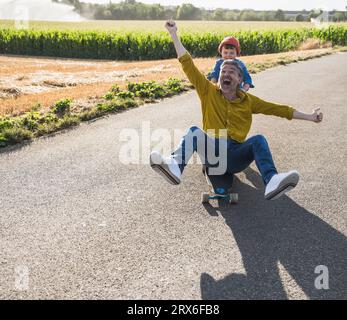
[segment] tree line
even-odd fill
[[[322,11],[313,10],[309,11],[304,10],[294,15],[288,15],[284,10],[268,11],[257,11],[249,9],[243,10],[226,9],[218,8],[214,10],[209,10],[202,8],[198,8],[191,4],[183,4],[179,6],[163,6],[159,4],[146,4],[132,0],[125,0],[119,3],[112,3],[112,0],[107,4],[97,4],[85,3],[79,0],[51,0],[54,2],[69,4],[75,6],[75,11],[86,18],[100,20],[164,20],[168,19],[183,20],[199,20],[232,21],[308,21],[321,15]],[[329,14],[329,19],[334,22],[347,21],[347,11],[334,11]]]

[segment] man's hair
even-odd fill
[[[232,65],[236,67],[238,71],[241,78],[242,80],[243,76],[243,70],[240,64],[236,61],[232,59],[226,59],[228,60],[224,60],[220,68],[221,69],[222,69],[224,65]]]

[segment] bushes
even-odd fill
[[[62,57],[103,59],[130,60],[153,60],[177,57],[172,42],[167,32],[152,33],[148,32],[114,32],[108,33],[99,31],[59,31],[0,29],[0,53],[53,56]],[[347,26],[338,25],[320,29],[308,28],[289,30],[263,31],[242,31],[233,33],[240,41],[243,55],[283,52],[293,49],[308,38],[315,38],[325,41],[330,41],[334,45],[347,45]],[[222,33],[185,33],[181,35],[182,42],[190,53],[197,57],[208,57],[216,55],[218,45],[222,38],[230,34]]]
[[[162,98],[166,96],[166,93],[165,86],[157,83],[154,81],[148,81],[150,82],[134,83],[128,83],[128,91],[132,93],[137,97],[142,98],[155,99]]]
[[[0,133],[0,148],[1,146],[12,145],[21,142],[25,140],[31,140],[33,136],[32,132],[26,129],[18,127],[14,127],[12,128],[8,128],[4,130]]]
[[[61,117],[65,115],[66,114],[70,113],[70,108],[72,101],[71,99],[64,99],[60,100],[53,106],[52,110],[57,116]]]
[[[180,79],[174,78],[169,78],[169,79],[166,84],[167,87],[170,93],[175,94],[175,93],[179,93],[185,90],[185,89],[184,85]]]
[[[123,98],[116,97],[111,101],[106,103],[100,104],[98,104],[97,109],[103,113],[110,112],[116,112],[124,110],[138,106],[138,104],[135,100],[131,98],[127,98],[123,99]]]
[[[170,96],[181,92],[186,90],[182,80],[173,78],[169,78],[169,80],[165,83],[158,83],[154,81],[142,82],[138,83],[132,82],[127,82],[127,90],[121,91],[117,85],[112,87],[109,92],[106,93],[103,98],[108,101],[113,101],[114,99],[122,101],[131,101],[137,98],[142,99],[146,101],[150,100],[154,100]]]
[[[35,137],[39,136],[76,125],[80,122],[79,116],[70,115],[70,106],[73,100],[67,99],[63,99],[54,104],[49,112],[41,113],[38,110],[38,106],[34,106],[31,111],[27,112],[20,116],[14,117],[0,117],[0,147],[15,144],[25,140],[30,140]]]
[[[130,98],[128,99],[133,99],[135,96],[133,92],[125,91],[121,91],[117,93],[116,96],[120,98],[125,99]]]

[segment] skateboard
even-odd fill
[[[206,178],[208,184],[211,188],[211,191],[202,193],[201,198],[202,203],[209,203],[210,200],[222,200],[232,204],[238,203],[238,194],[231,192],[233,181],[233,174],[229,173],[226,173],[222,175],[210,175],[208,172],[209,167],[203,166],[202,171]]]

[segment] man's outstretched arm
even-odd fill
[[[298,119],[310,121],[317,122],[321,122],[323,118],[323,113],[320,112],[320,108],[315,108],[312,113],[308,114],[297,111],[294,111],[293,115],[293,119]]]
[[[175,22],[171,20],[170,20],[166,22],[165,26],[169,33],[173,41],[174,45],[178,58],[182,57],[187,51],[181,42],[177,34],[177,27]]]
[[[286,105],[282,105],[266,101],[259,98],[250,94],[248,94],[252,101],[252,112],[256,114],[261,113],[266,115],[270,115],[277,116],[289,119],[289,120],[294,119],[298,119],[316,122],[317,123],[321,122],[323,118],[323,114],[319,110],[321,109],[319,108],[314,109],[313,112],[308,114],[298,111],[291,107]]]

